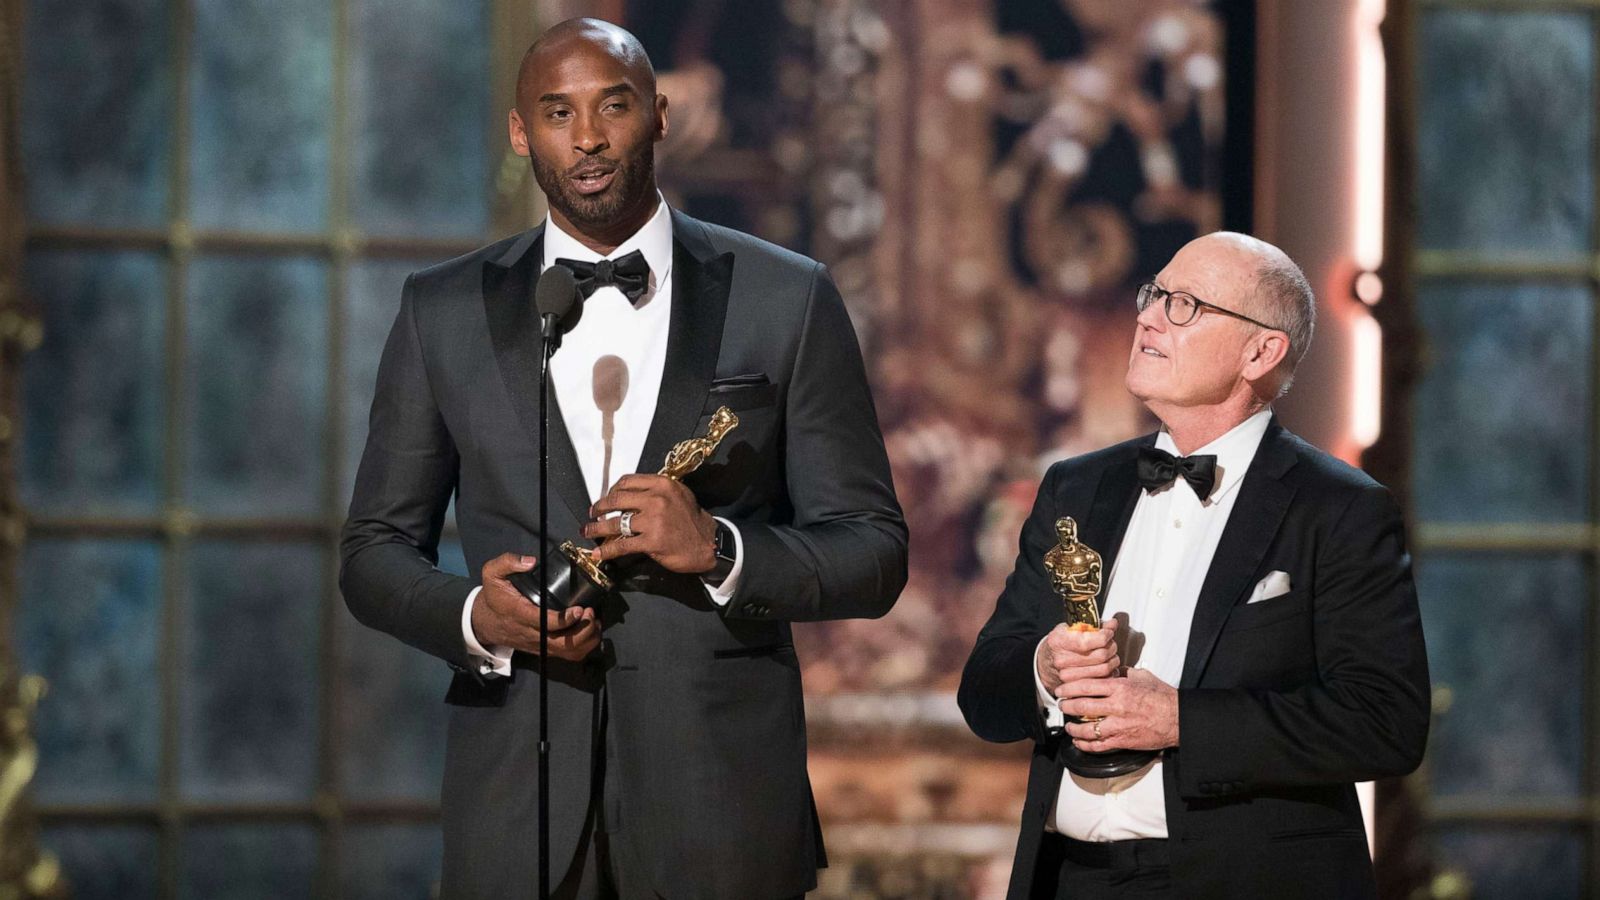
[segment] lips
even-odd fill
[[[571,173],[568,177],[578,194],[589,195],[604,191],[615,180],[616,168],[590,168]]]
[[[1141,346],[1139,349],[1139,354],[1151,356],[1158,358],[1166,358],[1165,354],[1162,353],[1153,347],[1147,346]]]

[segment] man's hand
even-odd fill
[[[486,562],[481,570],[482,588],[473,606],[470,622],[477,640],[485,647],[504,646],[536,655],[539,651],[541,618],[545,615],[539,606],[529,601],[506,579],[511,573],[531,571],[536,565],[536,557],[505,553]],[[599,645],[601,634],[600,625],[592,609],[584,608],[548,611],[548,650],[552,657],[579,662]]]
[[[1069,722],[1065,728],[1078,749],[1089,752],[1099,752],[1116,749],[1159,750],[1179,745],[1178,691],[1146,670],[1134,668],[1124,678],[1104,679],[1082,679],[1065,683],[1058,695],[1064,697],[1061,708],[1068,715],[1080,717],[1101,717],[1099,722]]]
[[[1114,675],[1120,671],[1121,663],[1115,639],[1119,621],[1114,618],[1105,621],[1101,630],[1075,631],[1065,624],[1057,625],[1040,645],[1036,658],[1036,669],[1046,689],[1060,697],[1059,689],[1064,683],[1084,679],[1102,678]]]
[[[601,542],[596,551],[597,560],[601,562],[632,554],[644,553],[670,571],[691,574],[707,573],[715,567],[715,520],[701,508],[691,491],[679,482],[659,475],[628,474],[618,480],[607,494],[591,507],[590,514],[597,520],[584,525],[583,536]],[[604,517],[613,512],[630,513],[629,524],[633,536],[622,536],[622,516]]]

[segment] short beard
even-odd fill
[[[603,233],[617,226],[627,214],[639,206],[653,183],[653,145],[647,145],[632,164],[606,159],[617,164],[615,181],[609,190],[598,196],[588,196],[578,193],[565,173],[558,171],[535,155],[530,155],[536,181],[545,194],[549,205],[576,227],[587,232]]]

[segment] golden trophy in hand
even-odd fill
[[[1098,597],[1103,584],[1103,564],[1100,554],[1078,540],[1076,523],[1071,517],[1062,517],[1055,522],[1058,543],[1045,554],[1043,563],[1055,592],[1062,598],[1065,608],[1065,621],[1071,631],[1098,631],[1102,626]],[[1107,778],[1128,774],[1141,768],[1155,757],[1155,751],[1122,749],[1100,752],[1081,751],[1069,740],[1063,740],[1059,754],[1067,770],[1082,777]],[[1101,717],[1069,717],[1074,722],[1095,722]]]
[[[596,560],[593,550],[577,546],[570,539],[559,546],[560,553],[550,558],[549,588],[550,608],[558,610],[573,606],[589,606],[614,587],[615,582],[607,567]],[[705,435],[679,442],[668,453],[658,475],[681,482],[713,456],[722,439],[740,423],[737,416],[728,406],[718,408],[712,417]],[[527,598],[532,599],[539,597],[541,577],[537,566],[533,571],[513,574],[509,579]]]

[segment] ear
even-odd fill
[[[1289,340],[1286,333],[1276,330],[1262,330],[1247,343],[1244,349],[1244,366],[1241,373],[1247,381],[1254,382],[1261,380],[1273,372],[1286,357],[1289,349]]]
[[[517,156],[529,157],[531,153],[524,121],[516,109],[512,109],[508,116],[508,128],[510,144]]]
[[[668,99],[665,94],[657,93],[654,106],[655,118],[655,132],[653,140],[659,142],[667,137],[669,130]]]

